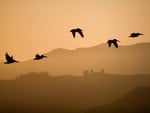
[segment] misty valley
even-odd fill
[[[83,76],[64,75],[60,76],[53,76],[48,74],[48,72],[40,72],[42,73],[33,72],[21,75],[12,80],[0,80],[0,112],[3,113],[144,113],[150,113],[150,97],[149,99],[150,91],[150,74],[140,75],[131,75],[131,76],[111,74],[105,73],[104,70],[97,72],[92,71],[84,71]]]

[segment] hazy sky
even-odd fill
[[[37,53],[45,53],[50,51],[55,48],[64,48],[71,49],[81,47],[87,47],[96,45],[105,42],[109,39],[114,38],[118,38],[121,42],[119,43],[123,45],[128,44],[132,44],[140,42],[150,42],[150,31],[149,33],[150,25],[150,0],[0,0],[0,61],[4,60],[4,55],[7,50],[12,55],[18,60],[24,61],[25,60],[30,59]],[[85,38],[83,39],[78,35],[76,39],[73,39],[71,33],[68,31],[72,28],[77,28],[75,27],[80,27],[84,30]],[[141,32],[146,35],[140,37],[136,39],[129,39],[128,36],[132,32]]]

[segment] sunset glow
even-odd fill
[[[18,59],[22,61],[34,58],[32,57],[37,53],[46,53],[56,48],[60,48],[73,49],[81,47],[87,47],[94,46],[98,44],[105,43],[109,39],[116,38],[120,40],[120,45],[124,45],[133,44],[141,42],[150,42],[150,35],[149,31],[150,23],[150,6],[150,0],[0,0],[0,60],[4,60],[4,55],[6,51],[14,55]],[[68,30],[79,27],[82,28],[86,38],[81,39],[79,35],[77,35],[77,38],[73,39],[71,34]],[[144,34],[144,35],[136,39],[131,39],[128,37],[131,32],[140,32]]]

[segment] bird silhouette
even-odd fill
[[[40,60],[44,58],[47,58],[47,56],[43,55],[36,54],[34,60]]]
[[[72,29],[71,28],[70,33],[71,31],[74,39],[76,35],[76,32],[80,34],[80,35],[83,39],[84,35],[82,31],[83,31],[83,30],[79,28],[75,28],[77,29]]]
[[[6,61],[5,64],[16,63],[14,62],[18,63],[20,61],[15,61],[17,60],[13,59],[13,56],[10,56],[6,51],[5,57]]]
[[[107,43],[110,48],[112,44],[117,48],[118,48],[118,43],[116,42],[121,42],[119,40],[115,39],[111,40],[108,40]]]
[[[137,37],[141,35],[145,35],[141,33],[131,33],[129,37],[133,38]]]

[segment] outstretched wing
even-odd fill
[[[113,42],[113,44],[117,49],[118,47],[118,43],[117,42]]]
[[[74,39],[75,37],[75,32],[77,32],[73,29],[69,31],[72,33]]]
[[[110,40],[107,41],[108,47],[111,47],[112,41]]]
[[[5,56],[5,58],[8,62],[12,60],[13,59],[13,55],[12,57],[8,55],[10,54],[6,53]]]
[[[78,33],[82,36],[80,37],[84,37],[84,35],[82,31],[83,30],[79,30]]]
[[[75,38],[75,31],[72,32],[73,38]]]

